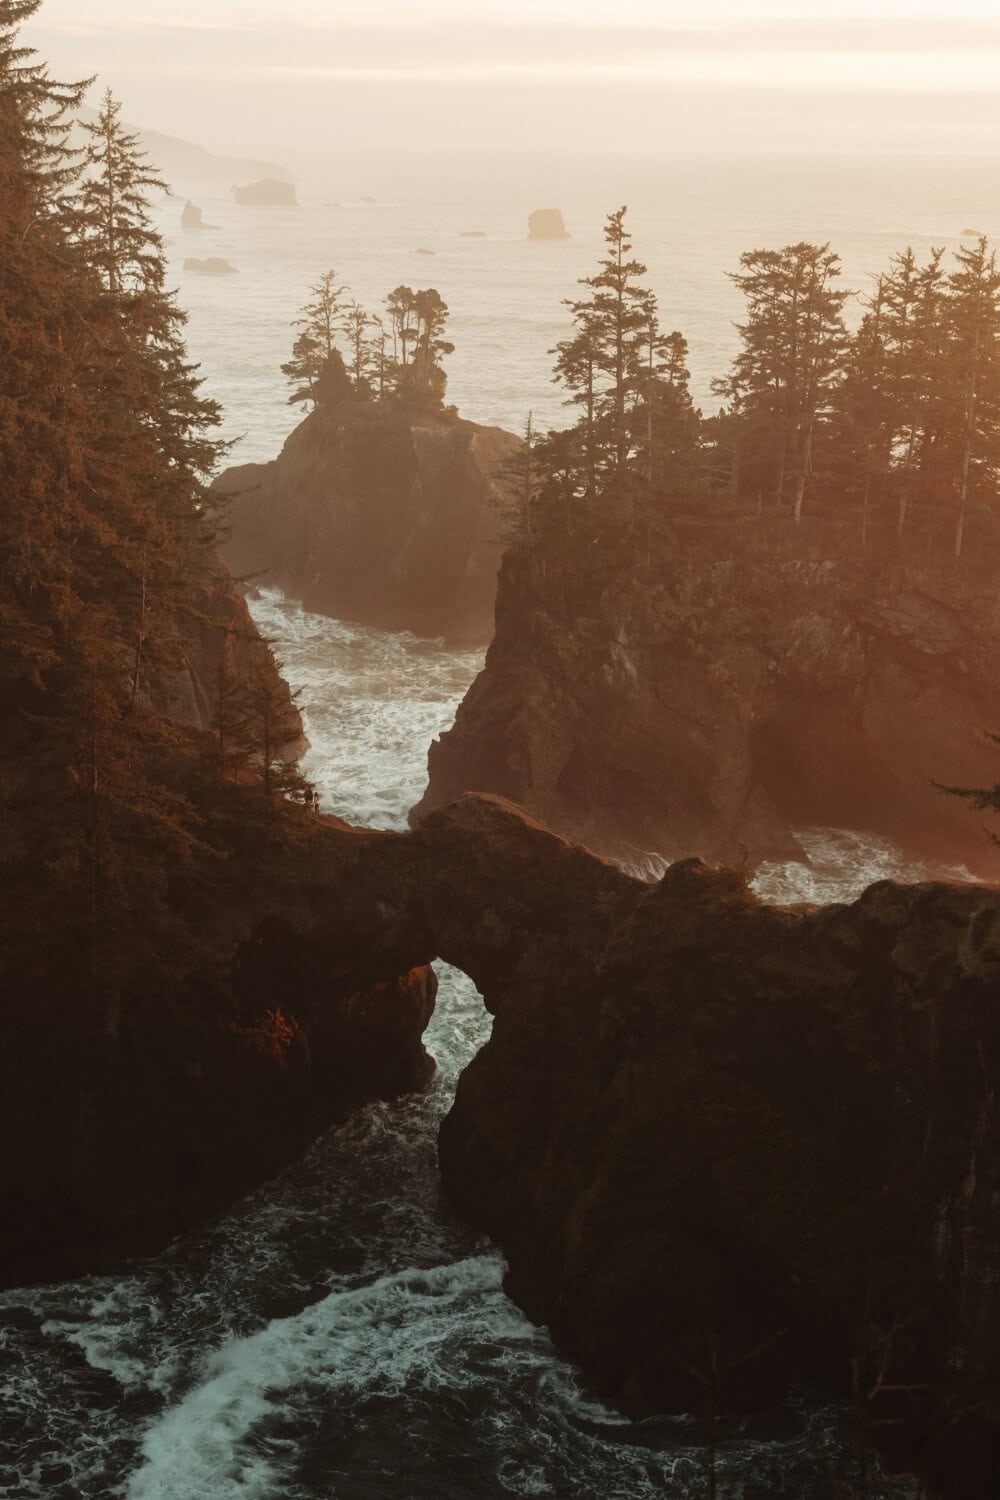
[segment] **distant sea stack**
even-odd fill
[[[564,240],[570,238],[560,209],[538,209],[531,213],[528,220],[529,230],[528,239],[533,240]]]
[[[235,203],[241,206],[297,206],[297,197],[294,183],[273,178],[264,178],[252,183],[234,188]]]
[[[214,276],[236,274],[238,270],[228,260],[218,257],[211,257],[203,259],[189,257],[184,260],[182,269],[204,275],[210,275]]]
[[[559,831],[613,857],[640,862],[644,854],[729,861],[803,858],[795,831],[818,827],[862,831],[891,840],[914,857],[967,867],[990,880],[1000,871],[1000,853],[983,830],[990,817],[934,784],[989,788],[997,781],[997,749],[983,731],[999,729],[996,695],[1000,664],[995,612],[998,542],[985,539],[980,557],[929,563],[922,545],[909,557],[860,554],[832,516],[803,542],[777,519],[747,527],[718,505],[679,501],[661,513],[662,538],[647,558],[607,512],[574,515],[570,531],[555,518],[506,552],[500,573],[494,641],[485,667],[460,706],[454,727],[430,747],[428,789],[414,817],[472,790],[508,796]]]
[[[185,204],[181,218],[181,229],[187,231],[215,230],[218,226],[204,222],[202,209],[188,200]]]
[[[460,646],[482,646],[491,640],[502,527],[503,469],[520,447],[515,435],[438,413],[373,403],[345,414],[322,406],[313,411],[289,437],[275,462],[229,469],[215,483],[233,498],[225,556],[236,574],[281,587],[309,610],[387,630],[405,630]]]

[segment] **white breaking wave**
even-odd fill
[[[442,643],[421,639],[408,633],[391,634],[309,613],[276,590],[266,589],[250,605],[261,632],[274,642],[288,680],[302,692],[301,704],[310,747],[301,764],[322,793],[322,809],[353,823],[376,828],[405,828],[407,811],[421,797],[427,778],[427,751],[432,740],[451,726],[457,706],[483,664],[484,652],[446,650]]]

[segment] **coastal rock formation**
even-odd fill
[[[528,238],[532,240],[564,240],[570,237],[566,229],[561,210],[548,208],[536,210],[529,214],[528,222],[529,230]]]
[[[34,973],[21,968],[17,1007],[5,1008],[6,1045],[0,1062],[5,1148],[0,1165],[0,1193],[5,1209],[0,1237],[0,1282],[8,1285],[108,1268],[130,1253],[147,1252],[217,1212],[301,1153],[314,1137],[365,1102],[425,1087],[434,1070],[420,1038],[432,1012],[435,988],[429,939],[391,903],[395,870],[387,868],[380,835],[352,830],[332,819],[300,815],[291,831],[247,819],[240,788],[232,788],[234,824],[215,872],[187,874],[184,889],[164,894],[183,913],[197,912],[196,939],[137,968],[136,979],[111,1010],[84,975],[65,975],[55,984],[52,955],[39,953]]]
[[[297,203],[295,183],[271,177],[266,177],[246,185],[234,187],[235,204],[242,206],[283,206],[294,207]]]
[[[291,178],[285,166],[265,160],[218,155],[197,144],[131,123],[123,122],[127,131],[138,136],[140,148],[168,183],[176,189],[178,185],[199,184],[230,184],[235,180],[251,180],[255,178]],[[79,120],[93,124],[99,116],[95,109],[85,106],[79,109]],[[82,131],[75,125],[73,133],[74,144],[78,144]]]
[[[815,826],[866,830],[940,863],[963,863],[989,879],[1000,867],[979,812],[933,785],[993,786],[998,753],[984,732],[1000,727],[995,695],[1000,672],[995,553],[989,546],[962,568],[919,557],[899,561],[857,553],[836,537],[763,530],[705,506],[665,512],[663,535],[653,551],[624,540],[611,516],[537,535],[507,552],[500,577],[494,643],[450,730],[430,748],[428,789],[414,817],[469,790],[495,792],[522,804],[558,830],[627,861],[695,854],[710,860],[788,858],[798,852],[793,830]]]
[[[188,231],[214,230],[217,226],[211,225],[204,222],[202,209],[191,202],[187,200],[182,211],[181,222],[181,229]]]
[[[485,643],[491,636],[502,523],[498,514],[503,466],[517,450],[519,440],[504,431],[437,415],[375,405],[340,418],[335,410],[320,406],[290,435],[277,461],[229,469],[216,484],[233,498],[225,556],[237,577],[257,576],[302,600],[306,609],[388,630],[403,630],[465,646]]]
[[[641,883],[497,798],[471,796],[430,815],[413,834],[372,833],[304,814],[241,824],[229,834],[230,859],[174,896],[198,911],[197,940],[124,994],[113,1012],[84,984],[75,1007],[25,973],[1,1063],[5,1111],[3,1273],[16,1279],[99,1266],[193,1224],[282,1163],[361,1100],[424,1085],[431,1069],[420,1043],[435,985],[424,965],[437,954],[473,977],[495,1019],[491,1040],[465,1072],[441,1135],[441,1164],[456,1205],[505,1249],[510,1293],[604,1393],[630,1410],[749,1412],[772,1403],[802,1371],[855,1398],[860,1446],[886,1435],[948,1500],[986,1500],[1000,1461],[999,1120],[994,1091],[1000,1056],[1000,892],[972,886],[878,884],[852,905],[781,910],[757,901],[741,873],[682,860],[655,885]]]
[[[790,1371],[807,1370],[846,1395],[854,1380],[860,1441],[897,1439],[897,1454],[956,1500],[987,1500],[1000,1468],[1000,1119],[995,1096],[1000,1057],[1000,892],[970,886],[878,884],[850,906],[786,910],[761,905],[738,872],[680,861],[654,886],[635,881],[497,799],[467,797],[422,824],[423,896],[437,949],[475,978],[495,1019],[491,1039],[463,1075],[439,1145],[446,1182],[459,1208],[505,1249],[510,1295],[582,1366],[590,1381],[632,1412],[761,1409],[785,1390]]]
[[[238,270],[227,260],[220,257],[199,258],[189,257],[184,260],[182,269],[204,275],[224,275],[235,274]]]

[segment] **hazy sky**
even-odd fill
[[[524,150],[609,149],[922,150],[1000,152],[1000,6],[996,0],[743,0],[615,0],[287,0],[283,5],[221,0],[48,0],[28,34],[61,75],[96,72],[122,96],[129,119],[221,149],[296,158],[405,147]]]

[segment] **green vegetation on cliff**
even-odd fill
[[[609,515],[648,552],[665,502],[695,496],[726,498],[747,512],[784,511],[798,524],[810,510],[836,510],[846,531],[867,547],[880,531],[892,544],[918,531],[922,548],[961,555],[969,516],[992,506],[1000,480],[1000,274],[986,238],[959,249],[949,273],[937,248],[922,268],[911,249],[891,258],[852,333],[844,317],[851,292],[839,288],[840,262],[828,245],[805,243],[745,252],[731,278],[747,300],[738,351],[728,374],[712,383],[724,405],[704,419],[690,401],[684,336],[662,332],[644,264],[634,258],[623,207],[608,216],[605,229],[607,252],[570,307],[574,332],[556,346],[554,375],[580,413],[572,427],[535,437],[530,500],[519,508],[517,530],[534,531],[542,514],[559,517],[565,529]]]

